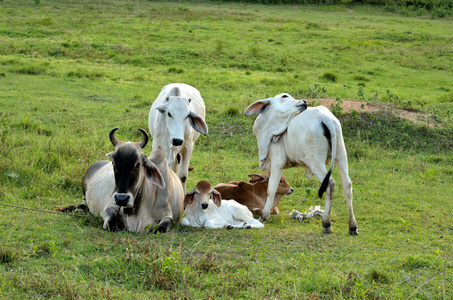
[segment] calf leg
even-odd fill
[[[327,234],[332,233],[331,228],[331,217],[330,215],[333,197],[334,196],[334,192],[335,182],[333,178],[331,178],[330,177],[328,186],[326,190],[325,203],[325,207],[324,212],[322,216],[323,233]]]

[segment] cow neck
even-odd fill
[[[144,178],[134,197],[134,206],[130,207],[123,207],[123,213],[129,216],[136,214],[137,211],[141,201],[143,189],[144,187]]]

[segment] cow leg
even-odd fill
[[[325,194],[325,205],[324,212],[322,216],[323,233],[327,234],[332,233],[331,228],[331,218],[330,214],[331,210],[332,202],[334,194],[335,180],[330,176],[328,185]],[[320,165],[311,169],[312,172],[319,182],[323,182],[324,179],[327,174],[327,172],[324,165]]]
[[[167,217],[165,217],[159,222],[158,226],[154,231],[155,234],[160,233],[165,233],[170,230],[172,223],[172,219]]]
[[[188,174],[189,164],[193,149],[192,147],[188,147],[183,149],[180,153],[181,159],[181,161],[179,165],[177,175],[180,179],[183,186],[184,194],[186,190],[186,183],[188,176]]]
[[[104,221],[103,228],[106,230],[113,231],[117,231],[124,228],[125,226],[124,222],[121,217],[119,213],[120,207],[112,204],[107,206],[102,213],[102,216]]]
[[[275,168],[272,164],[271,171],[268,186],[267,193],[267,197],[265,205],[262,211],[260,220],[261,222],[265,222],[270,216],[270,212],[273,206],[275,196],[281,177],[283,172],[283,168],[275,166]]]
[[[347,204],[349,212],[349,235],[358,235],[357,229],[357,225],[353,210],[353,206],[352,202],[353,198],[352,187],[352,183],[348,174],[348,168],[347,161],[343,160],[338,160],[336,163],[339,170],[344,194]]]
[[[330,177],[328,186],[326,190],[325,201],[325,208],[322,217],[323,233],[329,234],[332,233],[331,226],[331,214],[330,216],[331,211],[332,201],[334,196],[334,192],[335,182],[333,178],[331,178]]]

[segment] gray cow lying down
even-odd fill
[[[308,108],[305,101],[297,101],[288,94],[284,93],[271,98],[256,101],[247,108],[245,112],[246,116],[258,114],[253,127],[254,133],[257,139],[259,151],[260,168],[265,172],[270,172],[266,203],[262,212],[261,218],[262,222],[269,218],[270,211],[272,207],[277,188],[284,169],[294,167],[303,167],[308,178],[314,176],[322,183],[318,194],[320,198],[326,191],[325,209],[322,215],[323,233],[331,233],[331,223],[330,214],[335,182],[331,175],[334,164],[338,167],[340,174],[344,194],[349,210],[349,232],[352,236],[357,234],[357,225],[353,211],[352,198],[352,183],[348,174],[348,162],[340,122],[328,109],[322,106]],[[326,162],[331,159],[330,169],[326,171]]]
[[[124,142],[118,141],[114,134],[118,127],[110,131],[110,139],[116,150],[106,155],[111,161],[99,161],[90,166],[83,179],[84,202],[79,207],[88,207],[89,213],[102,216],[104,229],[113,231],[124,229],[134,232],[146,232],[152,230],[163,233],[169,230],[173,221],[179,220],[182,214],[184,194],[182,185],[178,177],[168,166],[163,151],[159,149],[154,150],[148,159],[142,152],[148,141],[148,135],[145,130],[139,129],[143,135],[143,139],[140,143]]]

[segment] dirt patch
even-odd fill
[[[430,127],[438,127],[440,126],[433,117],[428,115],[428,114],[417,112],[401,109],[396,108],[392,106],[379,104],[373,104],[366,102],[355,101],[349,100],[342,100],[341,106],[344,113],[350,113],[353,109],[359,112],[378,112],[382,111],[391,113],[392,115],[406,119],[420,125],[426,125]],[[304,99],[309,103],[312,101],[317,101],[319,104],[331,109],[331,104],[336,103],[336,99],[326,98],[321,98],[319,99]]]

